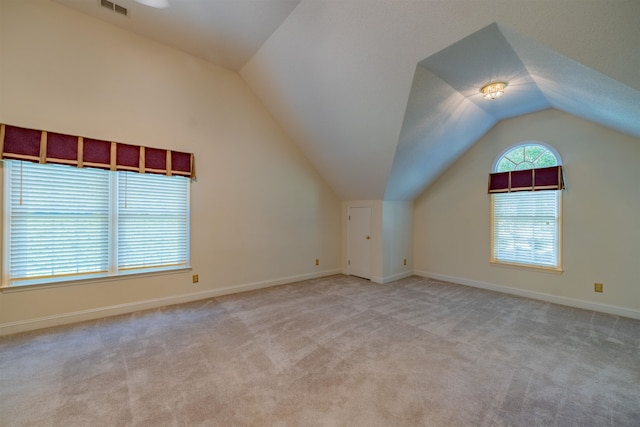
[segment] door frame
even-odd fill
[[[373,242],[372,229],[374,214],[374,205],[363,203],[347,204],[347,275],[351,275],[351,267],[350,263],[352,247],[351,236],[351,225],[350,216],[352,208],[367,208],[370,212],[369,231],[368,235],[372,237],[370,243],[369,258],[369,267],[368,278],[357,276],[353,277],[360,277],[367,280],[371,280],[373,268]]]

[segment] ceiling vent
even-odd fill
[[[128,9],[124,7],[112,2],[108,0],[100,0],[100,5],[105,8],[109,9],[114,12],[120,14],[124,16],[128,16]]]

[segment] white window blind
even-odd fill
[[[492,257],[493,261],[555,268],[559,267],[559,191],[541,191],[539,192],[526,192],[493,194],[493,250]]]
[[[5,161],[9,174],[8,210],[8,222],[10,273],[11,280],[40,279],[83,274],[107,273],[109,264],[108,240],[109,236],[109,179],[108,172],[96,169],[83,170],[59,165],[43,165],[27,162]]]
[[[162,266],[186,266],[188,257],[187,248],[188,224],[188,179],[180,177],[168,177],[161,175],[154,175],[123,172],[118,175],[118,269],[123,270],[146,268],[154,268]]]
[[[5,204],[3,285],[18,285],[147,271],[151,269],[169,269],[189,266],[189,179],[184,177],[120,172],[110,172],[105,170],[5,160]]]

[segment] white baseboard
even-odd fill
[[[485,282],[424,271],[414,270],[412,273],[418,276],[440,280],[473,287],[505,293],[544,301],[562,305],[611,314],[640,320],[640,310],[636,309],[601,303],[566,297],[550,294],[514,288],[504,286]]]
[[[224,295],[254,290],[337,274],[340,274],[340,269],[335,269],[263,281],[212,289],[167,297],[146,300],[66,313],[5,323],[0,324],[0,336],[78,322],[112,316],[165,306],[189,302]]]
[[[411,276],[413,273],[410,269],[409,271],[397,273],[392,275],[381,277],[377,276],[373,276],[371,279],[372,282],[380,284],[385,284]]]

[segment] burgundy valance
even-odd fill
[[[177,175],[195,178],[194,157],[193,153],[187,153],[87,138],[0,124],[0,150],[3,159],[12,159],[43,163],[54,163],[71,165],[79,167],[92,167],[113,170],[124,170],[142,173],[152,173],[170,175]]]
[[[554,166],[550,167],[506,172],[492,173],[489,176],[489,180],[488,193],[494,193],[512,192],[525,191],[556,190],[564,189],[564,183],[562,166]]]

